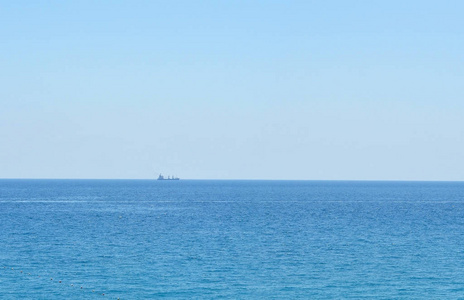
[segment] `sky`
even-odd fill
[[[464,180],[464,1],[391,0],[387,1],[310,1],[239,1],[193,1],[189,0],[149,1],[48,1],[0,0],[0,178],[36,178],[151,179],[161,173],[189,179],[376,180]]]

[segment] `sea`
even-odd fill
[[[29,180],[1,179],[0,184],[0,299],[324,299],[464,299],[464,182],[310,181],[198,180],[162,181],[150,180]]]

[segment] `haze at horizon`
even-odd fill
[[[194,179],[422,180],[464,180],[463,76],[464,26],[461,15],[464,2],[448,1],[439,4],[435,1],[324,1],[278,1],[228,2],[156,1],[68,2],[64,3],[17,1],[0,1],[0,139],[0,178],[155,178],[159,173]]]

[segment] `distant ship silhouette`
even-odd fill
[[[169,176],[166,178],[161,174],[160,174],[157,180],[180,180],[180,178],[173,176]]]

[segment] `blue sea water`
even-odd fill
[[[149,299],[153,298],[314,299],[374,298],[381,299],[464,299],[464,182],[360,182],[338,181],[212,181],[192,180],[170,181],[140,180],[0,180],[0,299]]]

